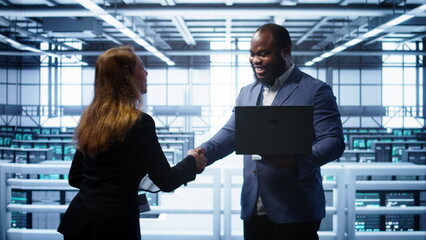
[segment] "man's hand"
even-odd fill
[[[204,154],[205,155],[206,154],[206,150],[200,147],[198,147],[193,150],[197,152],[200,154]]]
[[[201,148],[195,148],[197,149],[189,150],[188,149],[187,155],[190,155],[194,157],[196,162],[197,174],[202,173],[204,170],[207,163],[207,159],[205,155],[205,150]]]
[[[297,166],[296,157],[293,155],[261,155],[263,161],[264,161],[268,164],[274,168],[279,169],[297,170]]]

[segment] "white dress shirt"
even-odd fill
[[[263,103],[262,101],[263,106],[270,106],[280,90],[285,81],[287,80],[293,70],[295,65],[292,62],[292,64],[288,70],[275,80],[273,87],[267,84],[264,84],[263,99]],[[267,214],[264,208],[260,195],[258,195],[257,208],[257,215],[263,215]]]

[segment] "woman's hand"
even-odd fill
[[[188,150],[187,155],[190,155],[194,157],[196,162],[197,174],[202,173],[204,170],[207,163],[207,159],[205,155],[205,150],[201,148],[195,148],[197,149]]]

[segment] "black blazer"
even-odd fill
[[[94,159],[77,150],[72,162],[69,174],[69,184],[74,187],[79,188],[79,192],[71,202],[63,217],[58,230],[68,239],[124,239],[128,240],[140,239],[139,213],[137,199],[137,194],[140,181],[147,174],[154,183],[163,191],[172,191],[185,183],[195,179],[196,171],[195,159],[189,155],[174,167],[170,166],[160,146],[155,130],[155,123],[150,115],[142,113],[126,136],[123,143],[113,143],[108,150],[100,154]]]

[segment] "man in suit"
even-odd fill
[[[274,24],[266,24],[257,29],[252,38],[251,43],[249,60],[253,69],[256,81],[248,86],[243,87],[236,101],[236,106],[273,105],[312,105],[314,109],[313,123],[314,137],[312,144],[312,153],[308,155],[288,156],[262,156],[261,160],[255,161],[251,155],[245,155],[243,173],[244,179],[241,196],[241,217],[244,222],[244,236],[246,240],[278,240],[288,239],[303,240],[318,239],[317,233],[321,221],[325,216],[325,199],[320,170],[321,166],[340,157],[345,147],[340,117],[335,98],[330,87],[325,83],[306,74],[293,64],[291,60],[291,40],[288,32],[284,27]],[[206,153],[209,165],[235,151],[235,119],[233,113],[228,122],[209,140],[201,145],[197,150]]]

